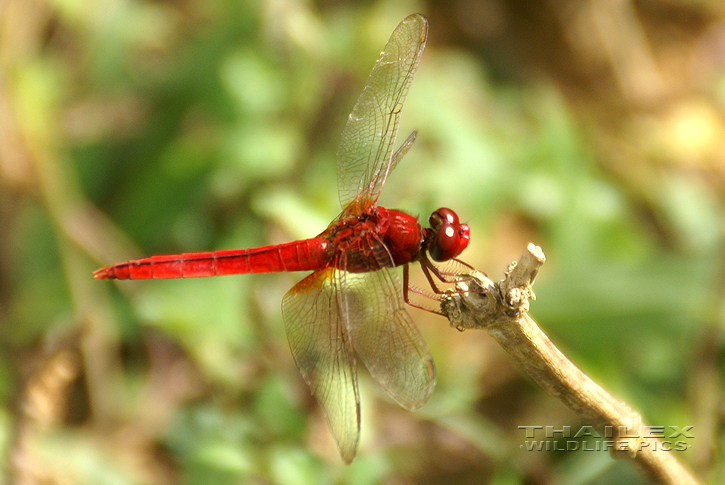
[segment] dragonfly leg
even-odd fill
[[[436,267],[432,265],[429,260],[423,259],[421,262],[421,267],[425,276],[434,292],[439,295],[443,292],[438,288],[431,274],[431,271],[441,282],[448,282],[444,277],[442,273]]]
[[[405,264],[403,271],[403,294],[405,303],[412,307],[440,315],[445,316],[441,311],[420,305],[410,300],[409,295],[410,292],[414,293],[439,302],[442,300],[438,295],[440,292],[436,291],[436,296],[411,286],[409,282],[409,265]],[[428,273],[426,273],[427,278],[435,290],[437,290],[432,279]]]
[[[443,271],[433,264],[428,258],[424,257],[421,261],[421,267],[432,289],[436,293],[437,299],[441,299],[440,297],[444,292],[439,289],[435,283],[433,275],[442,282],[448,284],[454,284],[471,280],[472,276],[458,272]],[[472,266],[456,258],[450,259],[463,267],[473,271],[477,271]],[[463,293],[463,290],[446,289],[445,293],[452,294]],[[415,291],[416,293],[425,294],[425,292],[419,291]]]
[[[436,279],[446,284],[453,284],[465,281],[471,278],[470,276],[456,272],[443,271],[434,265],[427,257],[423,257],[420,261],[422,270],[430,286],[433,293],[411,286],[409,279],[409,265],[405,264],[403,272],[403,279],[404,301],[410,306],[443,316],[443,313],[438,310],[429,308],[413,302],[410,298],[410,293],[421,295],[427,299],[439,302],[443,300],[442,295],[445,293],[459,293],[463,291],[453,289],[441,290],[436,282]],[[474,271],[474,268],[468,264],[457,259],[451,259],[464,267]]]
[[[421,259],[421,266],[433,290],[438,294],[442,293],[437,287],[432,277],[433,274],[442,282],[448,284],[454,284],[460,282],[469,280],[470,276],[456,272],[443,271],[436,266],[426,257]],[[458,259],[454,258],[450,260],[470,270],[476,270],[472,266]]]

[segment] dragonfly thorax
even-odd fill
[[[424,233],[416,218],[400,211],[374,206],[358,215],[345,215],[319,237],[330,240],[331,246],[337,248],[331,262],[336,268],[355,273],[374,271],[384,267],[399,266],[418,259],[424,239]]]

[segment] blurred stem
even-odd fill
[[[89,220],[83,216],[89,205],[82,196],[82,190],[70,163],[64,159],[59,138],[62,131],[59,100],[64,98],[64,85],[40,54],[44,30],[52,17],[47,5],[34,2],[10,1],[4,10],[8,16],[0,24],[0,33],[5,46],[10,45],[13,49],[4,49],[0,58],[0,71],[6,74],[0,81],[0,98],[9,111],[3,119],[9,126],[5,132],[14,134],[13,145],[17,153],[10,160],[21,160],[30,168],[29,192],[40,200],[55,232],[57,249],[67,282],[67,287],[74,306],[75,321],[81,330],[79,343],[83,358],[84,371],[94,422],[102,428],[112,421],[112,415],[118,401],[114,394],[120,374],[118,346],[114,316],[108,312],[107,291],[92,282],[86,248],[74,232],[79,227],[78,220]],[[12,29],[12,25],[22,25],[25,29]]]
[[[707,301],[713,303],[706,309],[705,327],[692,354],[694,358],[689,373],[687,394],[693,409],[692,414],[695,418],[696,427],[699,431],[695,454],[693,458],[693,467],[703,475],[713,468],[717,460],[715,453],[717,447],[722,420],[723,398],[722,391],[723,377],[718,358],[718,353],[723,341],[724,334],[722,321],[725,314],[725,249],[721,246],[719,254],[711,260],[720,269],[712,288],[712,292]]]
[[[534,299],[532,284],[545,258],[539,247],[529,244],[527,250],[519,261],[511,265],[503,280],[495,284],[483,274],[475,272],[467,281],[458,284],[459,293],[447,295],[442,307],[444,313],[458,330],[473,329],[485,329],[536,383],[580,416],[586,422],[603,431],[612,443],[611,456],[617,459],[632,459],[643,474],[657,483],[672,484],[694,484],[698,482],[674,458],[672,451],[664,451],[661,443],[648,432],[639,414],[612,396],[587,376],[561,353],[528,315],[528,299]]]

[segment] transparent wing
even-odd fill
[[[392,172],[397,165],[400,160],[407,154],[415,140],[417,136],[417,130],[415,130],[409,134],[409,135],[403,142],[393,155],[391,159],[390,166],[388,170],[388,173]]]
[[[359,213],[376,202],[387,176],[393,167],[391,156],[397,133],[401,110],[411,82],[416,71],[427,39],[427,20],[418,13],[407,17],[396,27],[373,69],[367,82],[350,115],[343,131],[337,154],[339,195],[342,208],[348,212]],[[413,142],[410,137],[408,147],[397,157],[396,164]]]
[[[372,376],[387,393],[405,409],[415,410],[427,401],[435,384],[435,374],[432,358],[420,332],[414,324],[406,309],[402,296],[402,289],[395,268],[390,267],[367,273],[342,273],[345,291],[341,293],[342,311],[354,349]]]
[[[292,288],[283,298],[282,311],[291,352],[304,379],[323,409],[328,423],[344,461],[349,464],[355,456],[359,439],[360,423],[359,398],[355,357],[341,309],[339,286],[340,271],[327,269],[314,272]]]

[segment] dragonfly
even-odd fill
[[[342,212],[324,231],[314,238],[257,248],[146,257],[102,268],[92,273],[95,279],[164,279],[254,273],[313,271],[285,294],[282,303],[282,315],[291,352],[303,378],[320,405],[344,462],[350,464],[357,453],[360,433],[360,400],[357,376],[357,359],[361,361],[375,381],[403,408],[414,411],[427,401],[435,385],[435,370],[430,352],[404,305],[411,304],[409,291],[425,294],[409,285],[409,264],[418,262],[435,292],[440,293],[434,279],[450,283],[446,274],[434,264],[455,259],[468,245],[471,231],[450,208],[440,208],[431,214],[428,227],[422,227],[414,216],[376,204],[387,177],[410,149],[417,135],[414,130],[393,153],[402,108],[427,40],[428,22],[421,14],[405,17],[395,29],[376,63],[345,125],[337,153],[337,183]],[[404,268],[402,286],[396,267]]]

